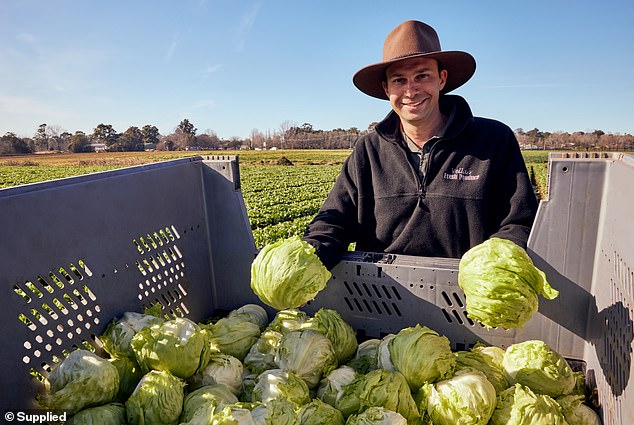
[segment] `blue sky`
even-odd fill
[[[20,136],[32,136],[42,122],[72,132],[79,130],[89,133],[100,123],[110,124],[121,133],[131,126],[156,125],[162,134],[171,134],[182,119],[188,118],[202,134],[212,129],[220,138],[248,137],[254,129],[264,132],[280,131],[281,125],[310,123],[315,129],[356,128],[366,129],[371,122],[380,120],[389,110],[389,103],[363,95],[352,84],[352,75],[363,66],[380,61],[383,41],[389,31],[404,20],[417,19],[432,25],[438,31],[443,49],[469,51],[477,60],[477,72],[467,84],[454,92],[467,98],[475,115],[499,119],[514,129],[553,131],[594,131],[634,134],[634,3],[630,0],[584,1],[411,1],[383,2],[348,0],[326,1],[276,0],[112,0],[99,2],[83,0],[1,0],[0,5],[0,135],[10,131]]]

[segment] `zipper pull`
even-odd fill
[[[423,184],[419,184],[417,196],[418,198],[418,206],[423,208],[425,207],[424,202],[425,196],[425,192],[422,185]]]

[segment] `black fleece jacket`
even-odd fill
[[[370,133],[357,141],[323,206],[305,231],[304,239],[316,248],[316,253],[329,270],[337,264],[351,242],[356,242],[357,251],[390,253],[432,257],[460,258],[467,250],[491,237],[506,238],[525,248],[529,233],[536,213],[537,203],[517,141],[511,128],[497,121],[473,116],[467,102],[457,95],[442,95],[440,101],[441,111],[448,116],[454,111],[454,116],[445,133],[432,148],[424,179],[420,178],[417,171],[408,159],[407,147],[402,138],[399,118],[393,111]]]

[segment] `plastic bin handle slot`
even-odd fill
[[[363,254],[362,262],[385,264],[393,264],[396,259],[396,255],[392,254],[378,253],[371,253],[367,252]]]

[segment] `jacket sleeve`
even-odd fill
[[[355,240],[354,233],[356,229],[358,205],[357,200],[357,186],[355,180],[355,171],[358,167],[359,152],[355,149],[344,163],[341,172],[337,178],[334,185],[327,198],[315,217],[307,227],[303,239],[316,248],[316,253],[326,267],[330,270],[336,265],[347,250],[350,243]]]
[[[512,130],[508,127],[506,139],[505,148],[501,150],[496,166],[499,174],[496,181],[501,182],[499,189],[498,204],[495,209],[497,213],[495,219],[494,228],[497,228],[491,236],[510,240],[525,249],[530,232],[537,210],[538,204],[519,145]]]

